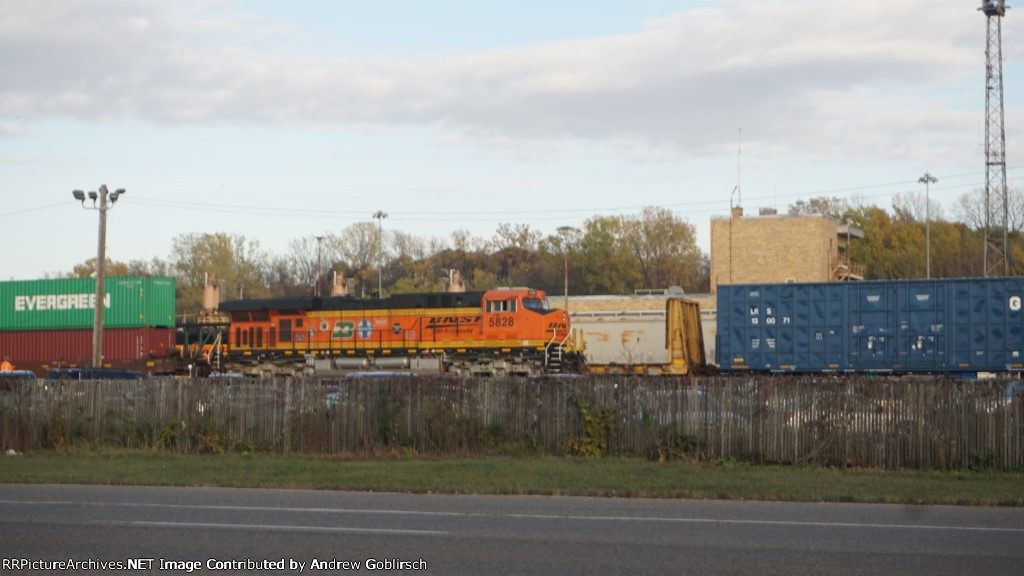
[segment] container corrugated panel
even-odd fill
[[[69,278],[46,280],[0,282],[0,331],[92,328],[95,309],[95,278]],[[132,276],[106,278],[104,284],[105,299],[104,328],[174,327],[175,309],[175,286],[173,277],[143,277]]]
[[[951,340],[950,365],[972,369],[978,366],[986,366],[988,370],[996,370],[996,366],[1005,366],[1009,369],[1018,370],[1024,367],[1023,351],[1024,329],[1021,306],[1023,278],[999,278],[986,281],[967,282],[954,285],[949,293],[954,312],[951,319],[952,333],[947,338]]]
[[[30,368],[41,365],[60,365],[64,364],[91,365],[92,353],[92,330],[76,330],[7,331],[0,333],[0,355],[9,356],[16,367]],[[119,365],[170,355],[174,350],[176,331],[172,328],[122,328],[103,330],[103,359],[105,364]]]
[[[1024,314],[1021,310],[1024,278],[991,278],[800,284],[719,285],[717,361],[721,370],[793,371],[798,372],[844,371],[940,372],[1018,371],[1024,367]]]

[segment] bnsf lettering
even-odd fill
[[[53,294],[47,295],[14,296],[14,308],[16,312],[29,311],[85,309],[95,309],[95,294]],[[106,294],[104,298],[104,308],[110,308],[110,294]]]
[[[515,318],[514,316],[493,316],[488,318],[488,327],[513,327]]]
[[[446,316],[444,317],[432,317],[428,319],[426,327],[429,329],[434,328],[452,327],[470,324],[479,323],[482,317],[478,316]]]
[[[553,322],[549,323],[548,328],[555,329],[563,329],[563,330],[568,328],[566,324],[561,322]]]

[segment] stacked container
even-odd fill
[[[92,355],[92,338],[95,309],[95,278],[67,278],[61,279],[0,282],[0,355],[9,356],[16,367],[32,370],[42,376],[50,367],[66,365],[90,366]],[[175,286],[173,277],[106,277],[104,284],[104,329],[103,352],[104,365],[137,369],[152,368],[155,359],[167,357],[174,349],[175,303]]]

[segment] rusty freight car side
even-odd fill
[[[695,300],[666,297],[663,310],[630,310],[624,309],[609,311],[571,312],[572,325],[582,330],[586,344],[586,354],[590,373],[603,373],[665,375],[684,375],[704,371],[707,367],[700,307]]]

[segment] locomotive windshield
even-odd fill
[[[523,306],[527,309],[540,312],[545,312],[551,309],[546,298],[535,298],[525,297],[523,300]]]

